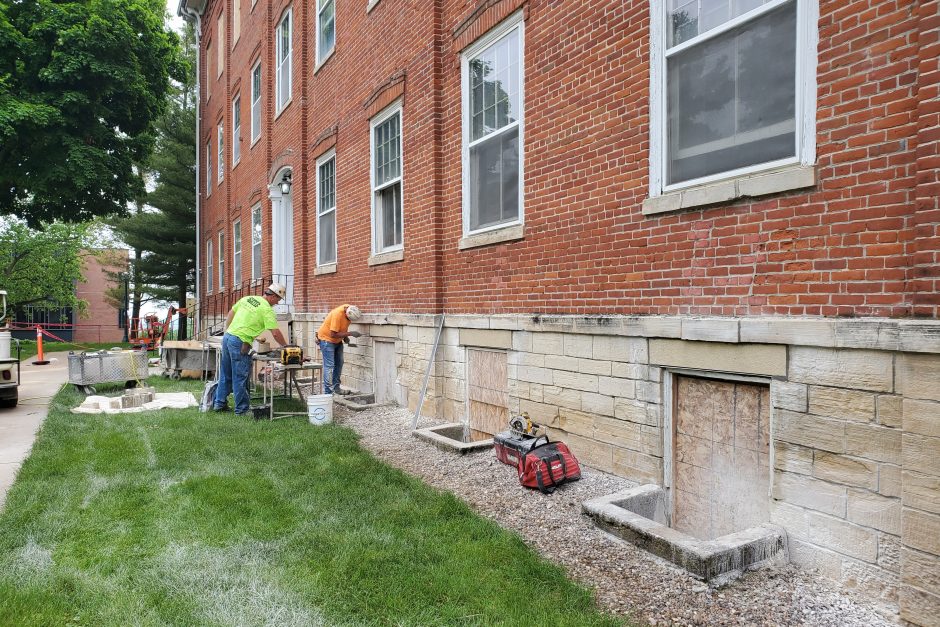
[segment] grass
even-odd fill
[[[102,343],[77,343],[49,341],[43,341],[43,347],[44,353],[48,353],[62,351],[70,351],[79,352],[86,351],[90,352],[115,347],[119,347],[123,349],[131,348],[131,344],[118,342]],[[37,344],[35,340],[21,340],[21,360],[25,361],[37,354]],[[16,353],[15,342],[11,350],[14,357]]]
[[[359,447],[354,432],[341,426],[310,427],[303,418],[256,422],[226,414],[200,414],[197,409],[110,415],[70,414],[81,397],[68,385],[54,397],[45,424],[9,495],[0,519],[0,624],[33,625],[535,625],[619,625],[621,620],[597,612],[589,591],[567,580],[562,570],[537,556],[517,536],[474,514],[464,503],[380,462]],[[200,383],[150,379],[159,389],[200,391]]]

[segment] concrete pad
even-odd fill
[[[68,367],[67,352],[58,352],[45,355],[52,362],[44,366],[37,366],[32,364],[35,358],[24,360],[21,365],[21,384],[18,391],[20,400],[16,408],[0,409],[0,508],[3,507],[7,492],[14,482],[17,473],[23,461],[27,458],[38,431],[48,412],[48,405],[51,399],[68,379]]]

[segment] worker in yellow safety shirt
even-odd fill
[[[286,296],[286,287],[279,283],[272,283],[264,292],[262,296],[250,295],[242,298],[233,305],[226,318],[222,347],[221,369],[213,404],[213,410],[219,412],[228,410],[227,399],[230,392],[235,394],[235,416],[247,415],[250,408],[248,385],[251,369],[251,344],[264,330],[271,330],[275,340],[282,346],[288,344],[278,327],[273,307]]]
[[[361,318],[361,311],[354,305],[344,304],[334,309],[328,314],[317,333],[323,361],[323,370],[324,392],[328,394],[348,395],[348,391],[340,389],[340,379],[344,362],[343,355],[343,346],[349,337],[358,337],[362,335],[357,331],[348,331],[351,322],[355,322]]]

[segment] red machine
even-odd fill
[[[180,309],[170,306],[166,319],[161,322],[156,314],[149,314],[140,319],[133,325],[134,337],[130,338],[130,343],[142,350],[155,350],[162,343],[172,326],[171,322],[174,315],[178,313],[185,314],[185,309]]]

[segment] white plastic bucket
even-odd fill
[[[318,395],[312,394],[307,397],[308,409],[308,417],[311,425],[319,426],[332,423],[332,412],[333,398],[331,394],[324,394]]]

